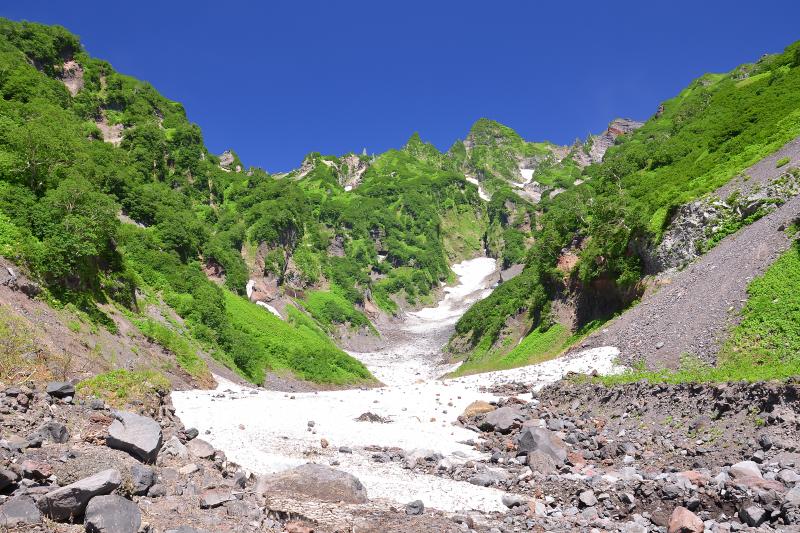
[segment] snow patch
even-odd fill
[[[478,188],[479,197],[485,201],[491,200],[491,197],[486,193],[481,184],[477,179],[470,177],[466,177],[466,181],[473,184],[477,186]]]
[[[173,391],[173,402],[182,421],[188,427],[196,427],[214,446],[223,450],[229,458],[250,470],[263,473],[280,471],[308,462],[306,451],[314,450],[316,462],[327,463],[335,459],[341,463],[336,467],[356,475],[364,483],[371,498],[385,498],[401,504],[420,498],[428,506],[450,512],[465,509],[488,511],[502,511],[502,491],[406,470],[398,463],[378,463],[371,460],[371,453],[363,450],[366,445],[397,446],[407,450],[422,448],[437,451],[455,463],[487,457],[471,447],[458,442],[476,438],[475,433],[453,424],[469,403],[478,400],[490,401],[496,399],[494,395],[480,392],[480,388],[503,383],[530,382],[538,389],[561,378],[568,372],[612,372],[618,351],[613,346],[588,350],[574,356],[549,361],[538,365],[447,380],[432,380],[421,383],[364,390],[329,391],[316,393],[294,393],[294,398],[282,392],[258,390],[256,395],[217,376],[219,387],[216,391]],[[389,419],[391,423],[356,422],[356,417],[368,411]],[[342,454],[337,451],[340,446],[352,447],[354,454]],[[320,437],[327,439],[331,446],[324,449],[319,446]],[[315,421],[314,432],[309,432],[306,423],[311,420]],[[224,398],[214,397],[224,390],[230,390]]]
[[[477,258],[452,266],[458,277],[458,285],[445,288],[445,296],[436,306],[409,313],[398,327],[386,336],[389,340],[387,347],[377,352],[353,353],[387,386],[365,390],[347,390],[289,394],[239,386],[218,376],[217,391],[173,391],[172,398],[176,411],[186,427],[196,427],[208,441],[246,469],[261,473],[277,472],[308,462],[309,454],[319,463],[340,462],[337,467],[358,477],[366,487],[370,498],[385,498],[401,504],[421,498],[427,506],[450,512],[462,510],[503,511],[502,491],[406,470],[398,462],[376,463],[364,448],[371,445],[400,447],[408,451],[420,448],[435,450],[457,465],[471,459],[487,459],[486,455],[461,442],[477,438],[475,433],[454,424],[467,405],[476,400],[492,401],[496,396],[481,390],[502,383],[525,382],[538,389],[561,378],[568,372],[587,372],[611,373],[620,370],[613,364],[620,351],[613,347],[595,348],[533,366],[443,380],[437,377],[458,367],[444,360],[441,349],[453,331],[453,325],[471,304],[490,293],[496,264],[492,258]],[[388,419],[389,423],[357,422],[357,418],[367,411]],[[338,453],[340,446],[351,447],[353,454]],[[320,438],[329,440],[329,448],[320,448]],[[307,422],[314,420],[314,431],[309,431]]]
[[[256,305],[263,307],[278,318],[283,319],[283,318],[280,313],[276,308],[271,305],[261,301],[256,301]]]
[[[252,279],[247,282],[246,287],[246,294],[249,300],[253,292],[254,287],[256,283],[255,280]]]

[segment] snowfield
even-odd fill
[[[468,404],[476,400],[493,400],[494,396],[480,390],[496,384],[522,382],[541,387],[559,379],[568,372],[616,372],[614,361],[619,352],[613,347],[597,348],[532,366],[443,380],[437,378],[454,367],[442,361],[441,350],[458,318],[471,303],[488,295],[491,276],[495,269],[494,259],[480,258],[454,265],[454,271],[459,275],[459,284],[446,290],[445,296],[437,306],[409,313],[384,350],[372,353],[354,353],[386,386],[374,389],[297,393],[287,393],[242,387],[218,377],[219,388],[215,391],[173,391],[173,401],[179,416],[187,427],[197,427],[203,438],[225,452],[229,458],[255,473],[275,472],[308,462],[330,463],[338,460],[337,467],[356,475],[366,487],[370,497],[392,500],[402,504],[419,498],[428,506],[447,511],[475,509],[485,511],[504,510],[501,491],[439,477],[414,473],[396,462],[379,463],[371,459],[372,453],[362,448],[372,445],[432,450],[456,464],[482,455],[464,441],[478,438],[478,434],[453,424]],[[388,419],[391,423],[374,423],[355,420],[366,411]],[[319,444],[324,437],[330,444],[326,449]],[[353,453],[341,453],[339,447],[351,448]]]

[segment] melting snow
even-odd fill
[[[446,511],[469,510],[498,511],[506,509],[501,502],[502,491],[406,470],[398,462],[380,463],[371,460],[371,453],[363,450],[366,445],[397,446],[410,451],[418,448],[433,449],[455,464],[483,456],[472,447],[461,443],[478,437],[475,433],[453,424],[469,403],[478,400],[493,400],[494,396],[479,389],[502,383],[521,382],[534,384],[538,388],[558,380],[569,371],[610,373],[616,371],[614,360],[620,351],[613,347],[596,348],[536,365],[445,380],[435,379],[454,367],[442,361],[441,348],[452,331],[453,324],[471,303],[488,295],[495,266],[494,259],[478,258],[452,267],[459,277],[459,285],[445,289],[446,295],[437,306],[410,313],[399,326],[388,347],[378,352],[355,353],[386,386],[367,390],[350,390],[292,394],[241,387],[219,377],[217,391],[177,391],[172,394],[177,413],[187,427],[196,427],[215,446],[221,449],[234,461],[255,472],[265,473],[283,470],[310,461],[325,463],[337,460],[340,468],[358,476],[372,498],[385,498],[403,504],[419,498],[428,506]],[[356,417],[368,411],[389,419],[391,423],[356,422]],[[338,453],[340,446],[352,447],[353,454]],[[321,437],[331,442],[327,449],[320,448]],[[311,419],[316,423],[312,433],[306,424]],[[222,398],[216,396],[228,390]]]

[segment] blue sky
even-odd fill
[[[645,119],[654,112],[659,102],[674,95],[694,78],[706,72],[725,71],[800,39],[800,1],[669,1],[564,2],[447,0],[361,1],[208,2],[167,0],[134,2],[27,0],[0,5],[0,16],[63,25],[80,36],[91,55],[110,61],[117,70],[148,81],[168,97],[183,102],[191,120],[201,125],[208,147],[218,153],[231,146],[246,162],[275,172],[296,167],[308,151],[337,154],[365,149],[371,153],[402,146],[414,130],[443,150],[466,134],[471,124],[483,115],[509,125],[527,139],[565,143],[603,129],[617,115]]]

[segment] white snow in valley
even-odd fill
[[[378,463],[371,459],[372,453],[362,448],[372,445],[434,450],[456,464],[482,455],[464,441],[478,438],[477,434],[454,424],[467,405],[476,400],[493,400],[494,396],[479,389],[500,383],[523,382],[540,387],[559,379],[568,372],[616,372],[614,361],[619,352],[613,347],[597,348],[527,367],[442,380],[437,378],[454,367],[442,360],[441,348],[453,330],[453,325],[468,306],[490,292],[495,268],[494,259],[479,258],[454,265],[459,284],[445,289],[445,296],[437,306],[410,313],[398,325],[386,347],[376,352],[354,353],[386,386],[380,388],[304,393],[287,393],[242,387],[218,377],[219,388],[215,391],[173,391],[173,401],[179,416],[187,427],[196,427],[204,438],[225,452],[229,458],[254,472],[267,473],[283,470],[309,461],[322,463],[339,462],[337,467],[356,475],[366,487],[370,497],[389,499],[401,504],[420,498],[427,506],[447,511],[476,509],[486,511],[503,510],[500,490],[409,471],[398,462]],[[359,422],[354,419],[369,411],[392,421],[388,423]],[[331,445],[323,450],[319,444],[324,437]],[[352,448],[352,454],[338,452],[341,446]],[[314,421],[313,431],[308,428],[308,421]]]
[[[523,180],[522,182],[511,182],[515,187],[519,188],[523,188],[527,185],[532,181],[535,170],[533,169],[519,169],[520,174]]]
[[[481,183],[477,179],[470,177],[466,177],[466,180],[470,183],[474,184],[478,187],[479,197],[485,201],[491,200],[491,197],[487,194],[483,188]]]

